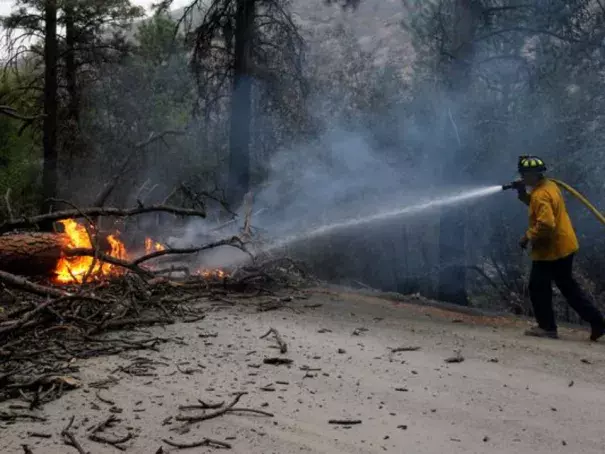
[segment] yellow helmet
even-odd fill
[[[536,156],[520,156],[518,163],[518,169],[519,173],[530,172],[542,172],[546,171],[546,167],[544,161],[540,158]]]

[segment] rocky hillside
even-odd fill
[[[373,55],[375,64],[379,66],[389,65],[403,68],[409,61],[412,54],[408,36],[402,26],[405,10],[400,0],[367,0],[361,3],[356,11],[344,10],[337,6],[326,6],[323,0],[298,0],[293,3],[293,9],[303,30],[307,34],[308,41],[311,46],[320,46],[328,53],[334,42],[329,39],[325,40],[326,36],[333,35],[340,30],[346,31],[348,35],[355,38],[363,51]]]
[[[355,11],[345,10],[336,5],[326,5],[324,0],[294,0],[291,7],[297,23],[301,25],[301,30],[309,46],[309,50],[312,55],[319,51],[335,63],[339,62],[339,53],[337,49],[342,45],[343,36],[353,44],[357,43],[364,54],[370,55],[377,67],[391,66],[408,73],[413,53],[407,33],[402,26],[406,11],[401,0],[364,0]],[[173,18],[181,18],[184,8],[173,10]]]

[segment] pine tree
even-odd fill
[[[78,128],[80,106],[79,95],[85,72],[89,75],[96,65],[122,57],[128,48],[122,29],[144,13],[142,9],[132,6],[128,0],[18,0],[16,11],[1,21],[9,33],[11,54],[10,62],[17,68],[30,60],[41,70],[28,73],[26,84],[33,88],[43,83],[43,100],[41,108],[43,115],[43,185],[41,210],[45,212],[53,208],[52,200],[57,198],[59,191],[59,160],[58,143],[60,139],[61,150],[69,150],[70,155],[78,148],[81,139]]]
[[[279,89],[286,78],[300,96],[304,96],[301,61],[303,53],[303,41],[289,13],[287,0],[214,0],[208,5],[200,0],[195,0],[185,8],[179,24],[185,28],[188,43],[193,49],[191,65],[198,82],[200,110],[206,123],[210,122],[211,111],[214,115],[224,110],[229,113],[229,125],[228,129],[229,149],[227,190],[229,203],[234,206],[239,205],[250,188],[251,180],[251,160],[252,122],[254,118],[254,90],[259,89],[264,97],[272,99],[275,104],[286,104]],[[165,9],[170,6],[171,0],[162,3],[161,8]],[[290,95],[290,104],[296,97]],[[227,105],[223,101],[226,97],[229,101]]]

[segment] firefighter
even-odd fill
[[[524,249],[531,245],[532,266],[530,275],[529,292],[537,325],[524,333],[531,336],[554,338],[558,337],[552,299],[552,281],[556,284],[570,306],[577,312],[580,317],[591,325],[590,340],[595,341],[605,334],[605,318],[573,277],[572,272],[574,257],[579,248],[578,241],[565,205],[561,191],[557,185],[545,177],[546,166],[540,158],[533,156],[519,157],[518,168],[521,178],[520,184],[516,187],[519,199],[529,207],[529,227],[518,244]],[[531,192],[527,194],[526,187],[531,187]]]

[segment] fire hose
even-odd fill
[[[598,210],[589,200],[578,191],[566,183],[556,179],[548,178],[552,181],[565,190],[577,199],[605,226],[605,215]],[[502,186],[502,190],[515,189],[520,189],[523,187],[523,183],[520,181],[516,181]]]
[[[605,226],[605,215],[598,210],[589,200],[578,191],[566,183],[556,179],[551,179],[551,180],[564,189],[582,203],[588,210],[592,212],[597,219]]]

